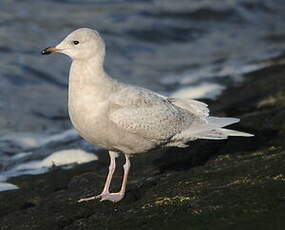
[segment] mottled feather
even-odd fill
[[[166,140],[179,133],[187,127],[189,127],[195,118],[195,116],[188,111],[174,105],[166,98],[154,92],[138,87],[128,87],[116,93],[115,97],[111,99],[111,103],[115,104],[117,108],[109,114],[109,119],[128,132],[134,133],[149,139],[162,140]]]

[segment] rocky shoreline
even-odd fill
[[[273,62],[271,66],[248,74],[243,82],[230,87],[215,101],[208,101],[211,110],[213,115],[240,117],[242,122],[232,127],[238,130],[255,133],[255,138],[242,138],[238,137],[223,141],[196,141],[187,149],[170,149],[154,154],[149,154],[133,159],[133,166],[126,196],[124,200],[117,204],[96,201],[85,203],[77,203],[78,198],[99,193],[103,186],[108,165],[108,156],[103,150],[99,155],[99,160],[67,170],[55,167],[48,173],[41,175],[16,177],[9,181],[22,189],[0,192],[0,230],[17,229],[63,229],[67,230],[76,229],[189,229],[283,229],[285,224],[285,121],[285,64],[281,64],[279,59],[279,63]],[[120,184],[122,171],[116,171],[112,189],[116,190]],[[119,158],[119,163],[123,164],[123,158]]]

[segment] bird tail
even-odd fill
[[[236,136],[251,137],[255,135],[251,134],[234,130],[222,128],[224,127],[233,124],[237,123],[241,120],[237,118],[227,117],[219,117],[209,116],[209,110],[207,104],[195,100],[182,98],[168,98],[168,101],[174,105],[189,111],[192,114],[198,117],[199,119],[193,121],[193,122],[189,128],[176,135],[172,137],[172,142],[166,146],[176,146],[180,145],[185,147],[187,142],[198,139],[204,139],[219,140],[226,139],[230,136]]]
[[[236,123],[240,121],[240,119],[236,118],[224,117],[226,118],[212,117],[208,117],[207,120],[208,121],[207,128],[201,132],[195,134],[194,136],[199,139],[211,139],[216,140],[227,139],[228,136],[236,136],[251,137],[255,135],[251,134],[234,130],[222,128],[226,126]]]
[[[188,142],[193,140],[200,139],[219,140],[226,139],[230,136],[236,136],[251,137],[255,135],[251,134],[234,130],[228,129],[223,128],[223,127],[239,122],[240,119],[236,118],[226,117],[222,118],[218,117],[214,117],[210,116],[211,117],[206,117],[206,119],[207,123],[202,124],[199,122],[195,124],[191,124],[193,125],[191,127],[176,135],[172,138],[172,143],[169,144],[169,146],[177,146],[178,144],[182,144],[184,145]]]
[[[207,121],[209,126],[215,127],[219,127],[219,128],[223,127],[236,123],[237,123],[241,120],[239,118],[225,117],[218,117],[210,116],[206,118]]]
[[[255,135],[247,133],[246,132],[242,132],[234,130],[226,129],[222,128],[218,128],[216,129],[208,130],[207,132],[199,133],[201,134],[196,134],[195,137],[199,139],[205,139],[218,140],[227,139],[229,135],[230,136],[234,136],[251,137]]]

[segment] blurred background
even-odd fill
[[[40,160],[45,159],[56,151],[75,148],[66,145],[73,140],[80,140],[76,133],[72,130],[67,111],[67,86],[70,61],[67,57],[56,55],[45,57],[39,52],[45,47],[55,45],[73,30],[82,27],[88,27],[98,30],[106,41],[107,51],[106,69],[113,77],[125,82],[141,86],[169,95],[214,99],[231,83],[241,81],[241,75],[268,66],[267,60],[284,55],[285,47],[285,13],[285,0],[263,0],[123,0],[1,0],[0,5],[0,179],[4,190],[11,187],[3,182],[9,177],[26,173],[32,174],[41,172],[39,164],[29,164],[37,160],[43,166],[50,166],[54,159],[46,160],[46,165]],[[97,149],[82,141],[77,147],[93,152]],[[88,154],[85,161],[94,160]]]

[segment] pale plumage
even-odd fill
[[[189,127],[195,118],[194,115],[174,105],[165,98],[148,90],[135,87],[128,87],[113,95],[115,104],[119,107],[110,113],[109,116],[110,120],[116,123],[116,125],[124,129],[125,131],[130,132],[155,142],[162,143],[166,142],[176,134],[181,132],[185,127]]]
[[[146,89],[127,85],[114,80],[106,74],[103,67],[105,52],[104,42],[97,31],[84,28],[75,31],[66,37],[59,45],[45,49],[42,53],[47,54],[54,52],[59,52],[70,56],[73,60],[70,72],[69,87],[69,112],[72,123],[81,135],[90,142],[109,150],[111,161],[105,187],[100,195],[79,200],[84,201],[99,198],[116,202],[124,197],[128,173],[130,165],[129,156],[146,152],[159,147],[169,146],[186,147],[189,141],[200,139],[224,139],[230,136],[253,136],[247,133],[221,128],[236,122],[240,119],[210,117],[208,108],[206,104],[198,101],[182,98],[168,98]],[[115,167],[116,152],[124,152],[126,159],[124,167],[124,177],[120,193],[110,193],[109,188]]]

